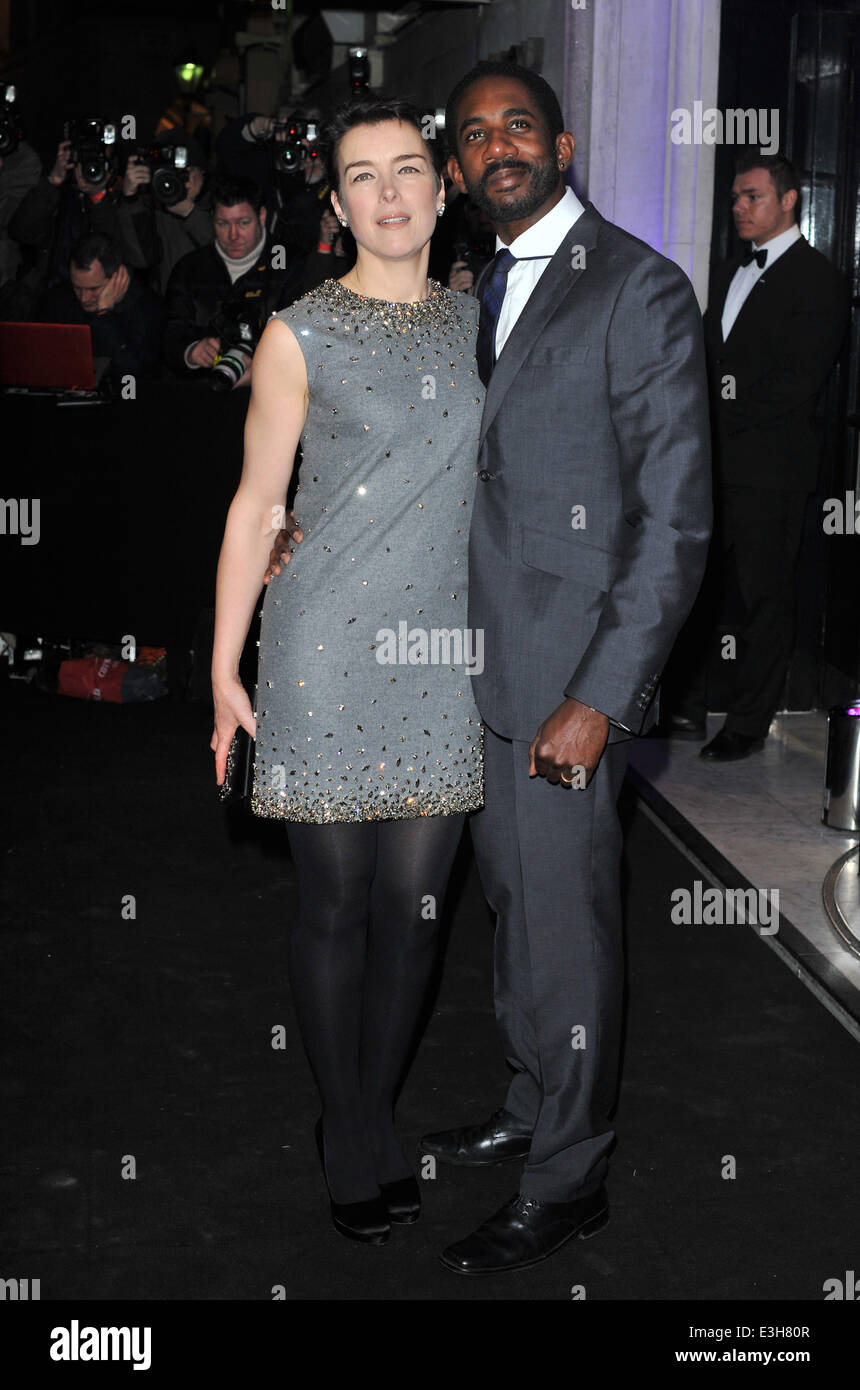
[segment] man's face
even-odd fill
[[[558,195],[561,185],[560,158],[566,164],[567,141],[573,154],[572,136],[558,137],[564,144],[564,151],[552,143],[544,120],[529,90],[516,79],[489,77],[476,82],[460,97],[455,130],[449,133],[458,153],[448,164],[453,181],[497,224],[522,221],[532,217],[553,195]]]
[[[732,188],[732,210],[738,234],[742,239],[755,241],[759,245],[787,230],[794,222],[794,208],[797,197],[796,191],[792,190],[780,199],[769,170],[762,168],[756,168],[736,176]]]
[[[97,311],[101,292],[104,288],[108,279],[101,264],[98,260],[94,260],[89,269],[82,269],[71,263],[70,268],[70,277],[73,289],[83,310],[88,313],[93,313]]]
[[[214,228],[217,241],[222,251],[231,259],[243,259],[259,241],[265,224],[266,213],[265,208],[261,208],[259,214],[246,202],[233,206],[217,205],[215,209]]]

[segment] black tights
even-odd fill
[[[379,1183],[396,1181],[412,1172],[395,1135],[393,1113],[397,1089],[410,1052],[435,961],[443,897],[465,818],[460,814],[345,824],[288,823],[288,837],[299,880],[299,915],[291,930],[289,960],[291,986],[301,1034],[322,1100],[327,1182],[334,1201],[348,1203],[375,1197]]]

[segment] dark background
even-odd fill
[[[0,620],[4,630],[99,636],[110,642],[129,630],[150,644],[189,647],[200,611],[213,602],[214,570],[226,509],[241,470],[241,421],[248,394],[227,402],[176,387],[145,391],[137,401],[89,411],[59,410],[48,402],[7,403],[6,438],[23,427],[24,437],[6,469],[4,496],[41,496],[43,543],[35,547],[4,544],[5,594]],[[803,172],[804,233],[851,278],[854,300],[851,333],[821,400],[822,471],[818,495],[810,500],[798,582],[798,634],[783,703],[790,709],[822,707],[856,696],[860,678],[860,537],[823,535],[822,501],[858,488],[860,445],[860,373],[857,98],[860,57],[860,1],[723,0],[718,106],[780,108],[784,146]],[[98,112],[110,120],[132,111],[147,133],[176,93],[172,67],[180,56],[194,57],[208,69],[235,50],[235,37],[262,8],[232,0],[192,0],[188,3],[64,3],[60,0],[6,0],[0,10],[8,25],[9,53],[0,62],[0,77],[17,84],[26,137],[47,164],[52,158],[66,116]],[[735,149],[717,145],[713,230],[713,262],[737,250],[728,204]],[[309,0],[295,0],[293,27],[296,53],[324,77],[329,55],[318,40],[317,7]],[[62,535],[63,583],[54,570],[57,534]],[[440,73],[439,102],[446,94],[451,74]],[[440,5],[439,25],[453,13]],[[122,525],[105,524],[116,513]]]

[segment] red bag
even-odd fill
[[[94,656],[65,660],[59,666],[58,693],[77,698],[103,700],[120,703],[122,699],[122,683],[131,663],[102,656]]]

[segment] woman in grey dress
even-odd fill
[[[466,630],[468,538],[483,391],[475,366],[476,302],[426,279],[430,235],[445,203],[435,141],[422,139],[420,114],[407,103],[369,100],[339,112],[328,135],[334,210],[357,239],[357,264],[341,281],[328,281],[269,321],[254,357],[242,479],[229,511],[218,569],[213,667],[216,775],[222,781],[228,746],[239,723],[256,737],[253,811],[283,820],[299,878],[299,915],[290,928],[290,978],[300,1029],[323,1104],[317,1135],[336,1227],[350,1237],[381,1244],[394,1221],[412,1222],[420,1209],[417,1183],[395,1133],[394,1106],[432,974],[445,887],[467,813],[482,805],[482,730],[470,687],[470,671],[483,663],[480,635]],[[238,679],[238,665],[273,537],[280,528],[295,448],[301,436],[303,459],[295,510],[305,536],[288,566],[270,581],[263,607],[255,710]]]

